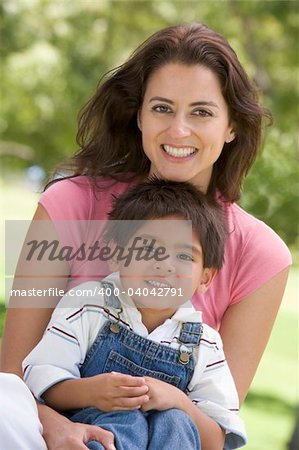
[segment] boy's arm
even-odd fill
[[[184,411],[192,417],[199,429],[203,450],[217,450],[223,448],[224,436],[227,443],[233,442],[235,446],[243,446],[246,442],[246,432],[242,421],[238,415],[239,402],[235,385],[224,355],[220,335],[209,327],[205,327],[193,376],[188,386],[188,396],[174,386],[166,387],[164,382],[150,378],[146,378],[146,382],[149,387],[149,401],[141,410],[178,408]]]
[[[203,450],[222,450],[224,443],[224,432],[218,424],[211,418],[204,413],[195,405],[192,402],[183,391],[171,385],[160,380],[149,377],[145,377],[145,381],[149,388],[149,400],[142,408],[143,411],[153,410],[151,409],[164,410],[174,408],[182,410],[191,417],[198,428],[201,442]]]
[[[24,380],[37,399],[41,401],[45,400],[48,405],[58,409],[68,409],[95,406],[107,411],[114,409],[133,409],[143,404],[149,398],[145,395],[148,389],[145,385],[144,379],[120,374],[104,374],[80,380],[79,366],[83,363],[90,345],[89,338],[91,331],[96,335],[98,330],[106,320],[101,313],[89,312],[88,304],[96,303],[94,298],[78,298],[65,295],[55,310],[48,328],[40,342],[23,361]],[[94,282],[80,285],[80,289],[86,288],[91,289],[92,285],[98,285]],[[97,308],[101,304],[98,299]],[[78,307],[74,308],[76,302]]]
[[[82,408],[92,406],[89,396],[90,389],[89,382],[90,378],[86,378],[82,379],[78,378],[79,379],[73,379],[62,381],[58,383],[51,387],[42,394],[42,397],[47,405],[51,407],[56,410],[68,410],[78,408]]]
[[[222,341],[219,333],[204,324],[204,331],[199,349],[198,359],[193,376],[188,386],[188,397],[196,408],[200,409],[202,413],[213,419],[225,432],[225,443],[229,448],[233,444],[235,448],[240,447],[246,444],[246,433],[243,421],[238,415],[239,407],[239,401],[236,387],[224,354]]]
[[[58,383],[68,379],[75,379],[80,377],[79,366],[83,361],[88,350],[89,328],[86,318],[87,314],[83,314],[84,310],[84,305],[76,297],[72,297],[67,294],[62,299],[52,316],[50,323],[41,340],[38,344],[23,361],[23,376],[25,382],[38,400],[42,400],[41,396],[48,388]],[[78,320],[72,319],[78,317]]]
[[[203,412],[181,391],[183,394],[181,401],[181,405],[180,409],[190,415],[198,428],[200,435],[200,439],[203,450],[222,450],[224,446],[225,436],[225,432],[219,425],[215,420],[210,417]]]
[[[57,410],[64,410],[89,407],[95,407],[104,411],[123,410],[130,410],[140,408],[148,399],[148,387],[145,383],[145,379],[140,377],[135,377],[114,372],[92,376],[91,377],[67,380],[58,383],[47,390],[43,395],[43,397],[47,404]]]

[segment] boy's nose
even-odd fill
[[[159,273],[167,275],[171,274],[175,272],[175,267],[170,261],[164,260],[166,261],[156,261],[154,264],[154,269],[156,273]]]

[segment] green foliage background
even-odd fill
[[[260,88],[264,103],[272,110],[275,120],[274,126],[267,130],[266,142],[263,154],[248,177],[245,186],[242,204],[250,212],[264,220],[277,231],[288,244],[294,246],[297,238],[296,222],[299,214],[298,187],[298,51],[298,2],[286,0],[248,1],[223,0],[169,1],[149,0],[145,1],[73,0],[1,0],[1,91],[0,130],[2,134],[1,151],[4,168],[24,168],[34,163],[43,166],[47,171],[75,150],[76,118],[78,112],[91,95],[102,75],[108,70],[120,64],[138,44],[159,28],[181,22],[201,21],[225,35],[237,52],[242,63]]]
[[[179,1],[149,0],[145,1],[125,0],[0,0],[0,77],[0,120],[3,199],[3,211],[8,219],[18,214],[29,219],[37,197],[27,199],[23,171],[33,164],[38,164],[48,172],[77,148],[75,139],[77,113],[92,94],[102,75],[110,69],[122,63],[141,42],[158,29],[175,23],[201,21],[226,36],[250,75],[259,86],[263,102],[273,111],[274,125],[266,131],[264,151],[245,182],[242,204],[248,211],[265,221],[294,249],[298,241],[299,193],[298,184],[299,93],[298,72],[299,3],[295,0],[209,0]],[[298,348],[296,344],[298,332],[295,297],[298,292],[298,271],[293,271],[291,279],[292,292],[285,297],[294,299],[294,306],[282,311],[277,322],[269,345],[242,411],[247,426],[251,450],[285,450],[293,425],[293,410],[296,400],[296,387],[298,375]],[[3,324],[5,307],[0,302],[0,335]],[[22,175],[15,177],[15,170],[22,171]],[[286,349],[285,342],[293,342]],[[17,187],[21,179],[22,185]]]

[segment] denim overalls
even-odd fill
[[[189,322],[183,323],[178,341],[180,345],[179,349],[174,349],[147,339],[135,333],[115,319],[107,320],[100,330],[80,369],[81,377],[89,377],[104,373],[109,373],[113,371],[134,376],[149,376],[173,385],[185,392],[193,374],[194,364],[192,349],[199,344],[202,333],[202,323],[195,323]],[[95,408],[85,408],[77,412],[71,417],[72,421],[94,424],[114,432],[117,450],[162,450],[167,449],[176,450],[200,450],[200,443],[197,428],[189,416],[179,409],[171,409],[163,411],[152,410],[146,413],[139,410],[103,412]],[[119,300],[113,293],[113,285],[107,282],[103,282],[104,292],[110,287],[111,296],[105,295],[105,307],[118,310],[117,317],[121,319],[122,308]],[[88,444],[88,448],[96,450],[105,448],[100,444],[93,441]]]

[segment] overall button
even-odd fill
[[[120,332],[120,328],[117,323],[111,323],[109,327],[110,331],[116,334]]]
[[[189,362],[190,358],[190,356],[188,352],[183,351],[183,352],[180,353],[179,362],[183,364],[187,364]]]

